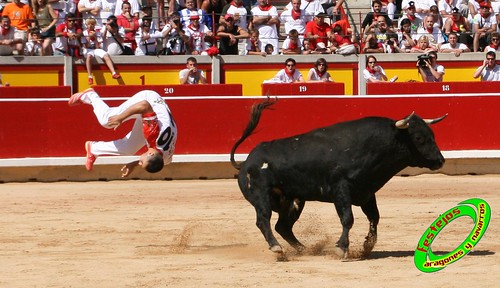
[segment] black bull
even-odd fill
[[[234,159],[234,154],[237,148],[257,127],[262,111],[275,103],[268,100],[253,106],[250,120],[242,136],[235,144],[231,152],[231,164],[239,170],[238,183],[245,198],[254,206],[257,216],[256,225],[261,231],[273,252],[283,253],[282,248],[273,234],[270,223],[272,211],[278,212],[279,216],[275,229],[291,246],[300,251],[305,247],[297,240],[292,230],[294,224],[299,218],[306,201],[318,201],[334,203],[343,228],[342,235],[336,244],[344,258],[348,256],[349,233],[354,221],[351,205],[359,205],[369,221],[369,231],[364,244],[364,251],[366,255],[370,253],[376,242],[379,217],[375,193],[397,173],[408,166],[417,167],[425,167],[435,170],[443,166],[445,160],[435,142],[434,135],[429,125],[441,121],[447,115],[431,120],[422,119],[413,113],[404,119],[397,121],[388,118],[376,117],[369,117],[333,125],[292,137],[261,143],[252,150],[244,162],[237,164]]]

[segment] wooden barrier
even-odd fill
[[[424,93],[429,94],[446,94],[469,93],[476,93],[478,96],[482,93],[496,93],[500,92],[500,89],[497,82],[428,82],[424,83],[420,82],[417,83],[413,82],[396,82],[392,83],[388,82],[381,82],[379,83],[367,83],[367,95],[380,95],[403,94],[420,94]]]
[[[313,82],[309,83],[266,83],[262,84],[262,95],[270,95],[274,96],[281,95],[308,96],[313,95],[344,95],[344,83],[330,82]]]

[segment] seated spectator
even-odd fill
[[[117,21],[117,17],[113,15],[108,17],[106,24],[104,28],[101,32],[102,33],[103,43],[106,51],[111,55],[134,55],[134,51],[129,47],[124,45],[124,38],[125,32],[123,27],[118,26]]]
[[[200,24],[200,16],[192,12],[190,18],[190,23],[186,29],[185,34],[188,39],[188,53],[192,55],[207,55],[207,50],[211,47],[211,43],[213,34],[206,25]]]
[[[315,15],[314,20],[307,23],[306,26],[306,38],[310,39],[310,45],[312,50],[315,50],[318,43],[322,43],[326,46],[328,45],[328,41],[331,37],[331,26],[324,22],[324,18],[328,15],[325,13],[317,12]]]
[[[335,24],[334,22],[332,32],[333,32],[332,36],[330,49],[333,53],[341,55],[349,55],[357,53],[357,48],[354,44],[352,40],[350,35],[345,33],[344,32],[340,24]]]
[[[453,32],[449,34],[448,39],[448,43],[439,45],[439,52],[442,53],[454,53],[454,55],[458,57],[464,52],[469,52],[471,51],[468,47],[467,45],[458,42],[458,37],[456,33]]]
[[[276,54],[274,52],[275,50],[273,45],[269,43],[265,45],[264,50],[267,56],[268,55],[272,55]]]
[[[251,24],[255,29],[259,30],[259,41],[261,46],[261,50],[265,50],[265,46],[270,43],[273,47],[273,55],[278,55],[279,39],[279,30],[280,22],[278,16],[278,11],[276,7],[270,4],[268,0],[258,0],[258,5],[251,9],[251,13],[252,17]]]
[[[249,18],[251,14],[249,7],[245,6],[243,0],[233,0],[228,4],[224,7],[221,15],[231,14],[234,18],[234,25],[235,25],[244,29],[248,31],[249,27]],[[222,17],[220,21],[224,21]]]
[[[486,0],[480,3],[480,13],[476,14],[473,19],[474,30],[473,47],[473,52],[483,51],[488,44],[488,40],[490,33],[496,32],[497,28],[497,21],[495,16],[490,10],[492,5]]]
[[[184,69],[179,72],[179,76],[180,84],[206,84],[207,82],[205,75],[203,71],[197,68],[197,62],[196,58],[192,57],[187,58],[186,67],[188,67]]]
[[[382,43],[378,42],[376,36],[372,33],[367,35],[366,40],[364,44],[364,46],[362,50],[364,54],[373,53],[385,53],[385,51],[384,47]]]
[[[182,25],[180,21],[180,16],[176,13],[172,13],[169,17],[168,21],[162,30],[162,37],[164,38],[163,49],[161,54],[166,55],[182,55],[187,53],[186,44],[189,38],[185,34],[184,30],[182,29]]]
[[[328,66],[327,62],[324,58],[320,58],[315,62],[315,67],[310,69],[308,73],[307,80],[307,82],[334,82],[334,81],[328,71]]]
[[[412,47],[416,46],[416,42],[413,38],[413,33],[411,27],[411,21],[408,19],[404,19],[399,23],[401,24],[400,29],[398,33],[399,52],[402,53],[408,53],[411,51]]]
[[[496,32],[492,33],[491,34],[490,41],[490,45],[485,47],[485,51],[488,52],[492,51],[495,52],[500,52],[500,33]]]
[[[394,31],[387,23],[384,16],[377,16],[377,21],[373,23],[367,28],[366,33],[371,34],[375,36],[377,40],[377,42],[384,43],[389,39],[388,34],[393,33],[394,33]]]
[[[224,21],[220,23],[219,27],[217,31],[217,35],[219,38],[219,55],[238,55],[239,53],[238,49],[239,39],[245,39],[250,37],[246,30],[238,26],[234,25],[234,18],[232,14],[227,14],[223,17]]]
[[[159,25],[158,25],[152,20],[154,16],[153,17],[153,13],[152,6],[146,5],[144,6],[142,6],[141,9],[142,14],[140,18],[138,19],[139,25],[139,27],[143,27],[142,24],[144,18],[146,17],[146,19],[151,19],[150,24],[150,33],[151,31],[153,32],[160,31]],[[165,19],[161,19],[165,25]]]
[[[429,59],[422,61],[417,61],[417,67],[420,74],[423,82],[442,82],[444,74],[445,74],[445,70],[443,66],[437,63],[437,52],[432,51],[427,54]]]
[[[288,83],[301,82],[305,82],[301,73],[296,68],[296,61],[292,58],[288,58],[285,62],[285,68],[280,70],[274,77],[273,79],[264,82],[267,83]]]
[[[284,24],[285,33],[289,36],[290,31],[294,29],[298,32],[299,37],[301,44],[305,34],[306,23],[312,19],[312,15],[307,15],[305,11],[300,9],[301,4],[301,0],[292,0],[291,2],[293,9],[283,11],[280,16],[280,22]]]
[[[77,21],[76,15],[72,13],[68,13],[66,16],[65,23],[59,24],[56,29],[56,39],[55,46],[54,55],[59,56],[65,55],[75,57],[82,57],[81,49],[82,47],[81,38],[83,34],[82,29],[78,26]]]
[[[432,5],[430,8],[429,12],[429,16],[432,16],[434,21],[434,27],[440,28],[439,29],[441,31],[444,25],[444,21],[440,13],[437,5]]]
[[[363,71],[363,76],[367,83],[387,82],[388,78],[383,68],[379,65],[378,65],[376,57],[372,55],[368,55],[370,56],[367,56],[367,65],[365,69]],[[399,77],[395,76],[388,81],[392,82],[395,82],[398,78]]]
[[[434,26],[434,20],[433,16],[430,15],[425,17],[423,27],[418,28],[417,31],[416,37],[422,37],[420,36],[425,35],[428,37],[429,41],[429,45],[437,50],[439,44],[443,43],[446,41],[445,40],[440,29]]]
[[[370,29],[373,25],[377,25],[377,20],[379,16],[384,16],[386,21],[386,23],[391,23],[392,26],[392,22],[391,20],[387,14],[382,12],[383,3],[379,0],[376,0],[372,1],[372,2],[372,11],[367,13],[361,25],[360,31],[362,38],[360,39],[365,39],[364,36],[369,33],[367,33],[367,29]]]
[[[141,19],[141,27],[135,37],[136,45],[137,47],[135,51],[135,55],[140,56],[148,55],[151,56],[157,56],[157,40],[163,36],[162,32],[155,29],[151,27],[153,22],[152,17],[146,16]]]
[[[437,51],[437,48],[433,47],[431,47],[429,41],[429,37],[426,35],[421,35],[417,42],[417,45],[411,48],[410,52],[413,53],[427,53],[431,51]]]
[[[332,50],[331,52],[330,47],[326,47],[324,43],[320,42],[318,42],[315,49],[313,54],[332,54]]]
[[[282,48],[281,50],[280,48],[280,54],[301,54],[301,43],[299,39],[299,34],[297,30],[293,29],[289,32],[288,36],[283,43]]]
[[[135,39],[135,36],[140,27],[139,28],[139,23],[138,19],[135,15],[131,13],[131,4],[128,2],[123,2],[122,7],[122,14],[117,16],[117,24],[124,29],[125,34],[123,38],[123,45],[129,47],[134,51],[136,50],[137,46]]]
[[[186,30],[191,23],[191,16],[193,15],[197,16],[198,21],[200,26],[201,26],[205,25],[210,31],[212,28],[212,20],[211,16],[205,13],[201,8],[197,8],[196,4],[194,0],[186,0],[185,5],[186,3],[186,8],[183,9],[179,11],[180,18],[183,29]]]
[[[37,28],[33,28],[30,32],[30,36],[28,41],[26,42],[24,50],[24,55],[29,56],[45,56],[41,54],[44,52],[43,51],[43,41],[41,38],[40,34],[40,30]]]
[[[21,38],[15,38],[15,29],[10,24],[11,22],[8,16],[5,15],[1,17],[0,32],[0,56],[6,56],[13,55],[13,51],[16,51],[17,54],[21,55],[25,52],[19,50],[24,48],[23,42]]]
[[[103,48],[103,41],[102,36],[100,31],[96,31],[97,19],[89,18],[85,20],[87,29],[83,31],[82,43],[84,48],[83,49],[83,54],[85,58],[85,62],[88,75],[88,84],[93,86],[94,82],[92,72],[92,66],[95,58],[98,57],[102,59],[105,63],[109,69],[112,74],[112,78],[116,79],[120,78],[120,74],[115,71],[114,64],[110,56]]]
[[[398,21],[399,21],[398,26],[401,27],[401,23],[403,19],[408,19],[411,23],[411,30],[412,34],[416,34],[419,27],[422,26],[422,19],[417,17],[416,14],[416,9],[415,2],[413,1],[409,1],[407,7],[403,7],[405,10],[405,14],[400,17]]]
[[[261,50],[260,45],[259,35],[259,31],[255,29],[251,29],[249,35],[250,33],[250,37],[247,41],[246,47],[247,55],[257,55],[266,56],[267,54],[266,52]]]
[[[480,77],[482,82],[483,81],[500,81],[500,66],[496,64],[496,54],[494,51],[490,51],[486,53],[486,58],[483,62],[483,65],[477,68],[473,75],[473,78],[476,79]]]
[[[24,45],[28,39],[29,29],[35,27],[35,18],[31,7],[27,4],[21,2],[21,0],[12,0],[11,2],[4,6],[2,12],[2,16],[7,16],[10,20],[10,26],[15,28],[15,33],[14,38],[21,39],[21,42],[17,43],[16,47],[15,52],[21,55],[24,53]]]
[[[306,55],[310,54],[314,54],[314,50],[312,50],[310,44],[310,40],[306,38],[306,39],[303,40],[302,45],[302,53],[300,54]]]
[[[41,56],[53,56],[52,46],[53,40],[55,38],[56,24],[58,20],[58,16],[50,4],[48,4],[48,0],[33,0],[32,3],[33,11],[35,15],[40,38],[43,44],[42,45]]]
[[[460,13],[458,8],[454,7],[451,11],[452,11],[452,15],[446,19],[444,27],[444,32],[447,36],[452,32],[456,34],[458,38],[458,42],[462,43],[472,48],[472,35],[471,26],[468,20]]]

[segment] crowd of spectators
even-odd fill
[[[500,15],[500,2],[484,0],[373,0],[370,12],[366,13],[359,29],[353,29],[343,9],[344,0],[291,0],[289,4],[279,9],[273,5],[273,0],[171,0],[166,14],[163,0],[59,0],[12,0],[2,6],[2,21],[0,37],[0,55],[66,55],[86,58],[89,49],[96,49],[88,46],[89,40],[110,55],[217,55],[331,54],[384,53],[427,53],[431,51],[460,55],[467,52],[500,51],[498,36]],[[153,16],[153,3],[157,3],[157,14]],[[96,22],[91,25],[87,25],[89,18]]]

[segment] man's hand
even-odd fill
[[[121,123],[122,121],[121,117],[118,116],[120,115],[115,115],[110,117],[109,117],[108,121],[107,126],[114,128],[116,130]]]
[[[126,177],[132,173],[134,169],[138,164],[138,161],[134,161],[124,165],[121,169],[122,174],[121,176],[122,178]]]

